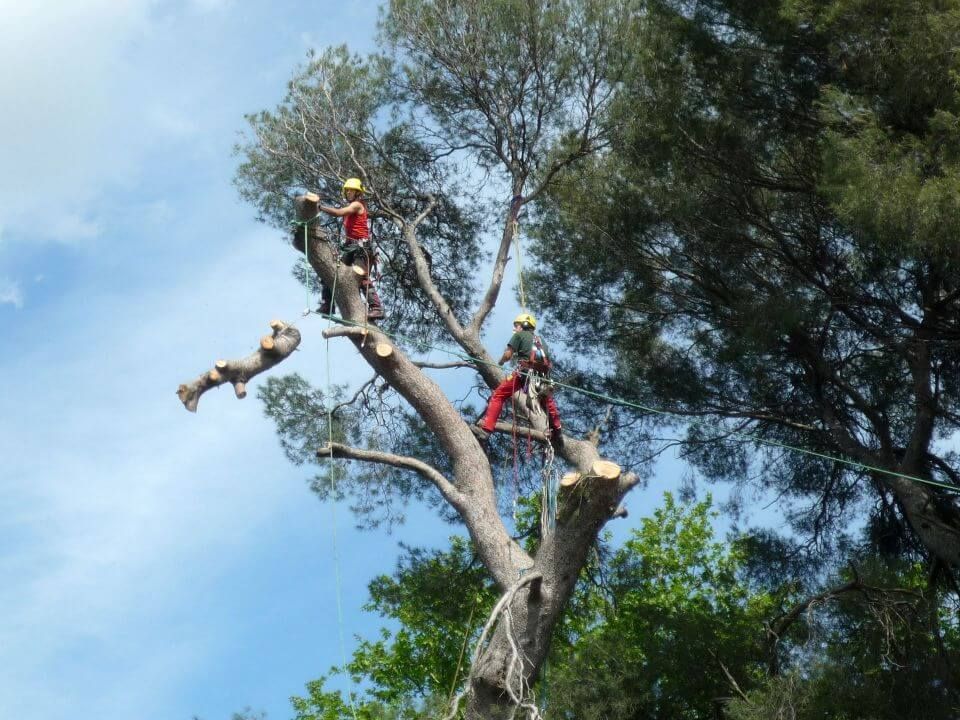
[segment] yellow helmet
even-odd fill
[[[363,187],[362,182],[359,178],[351,177],[346,180],[343,185],[343,191],[349,190],[353,190],[361,192],[366,192],[365,188]]]
[[[515,324],[528,325],[532,328],[536,328],[536,320],[531,314],[527,313],[522,313],[516,317],[514,321]]]

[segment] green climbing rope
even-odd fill
[[[334,491],[334,500],[330,502],[331,514],[332,544],[334,557],[335,591],[337,610],[339,644],[343,671],[346,674],[347,663],[344,633],[344,622],[342,596],[342,584],[337,532],[336,503]],[[333,460],[333,407],[330,397],[331,387],[330,346],[329,337],[326,341],[326,388],[325,399],[328,428],[328,445],[330,449],[330,459]],[[310,312],[312,302],[309,279],[309,225],[319,217],[319,213],[308,220],[296,221],[304,227],[304,282],[306,290],[306,311]],[[353,719],[358,720],[352,692],[348,692],[348,699]],[[335,296],[339,270],[339,261],[335,273],[331,297]],[[336,476],[335,471],[331,466],[331,482],[335,491]],[[333,326],[332,315],[327,327]]]
[[[930,479],[922,478],[863,463],[850,459],[794,446],[748,433],[732,431],[727,435],[733,437],[816,457],[850,467],[923,484],[960,494],[960,487]],[[683,413],[659,409],[554,380],[551,380],[552,385],[570,390],[612,404],[635,409],[652,414],[685,419]],[[497,363],[479,358],[448,348],[433,345],[401,335],[380,330],[382,334],[395,340],[405,341],[427,350],[437,350],[475,365],[484,365],[499,367]],[[364,327],[360,324],[341,317],[320,314],[346,326]]]

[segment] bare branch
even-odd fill
[[[330,414],[334,415],[342,408],[353,405],[376,381],[380,377],[378,373],[375,373],[373,377],[364,383],[363,383],[350,400],[339,403],[331,408]]]
[[[461,361],[446,363],[436,363],[421,361],[415,361],[414,366],[424,369],[440,369],[469,368],[474,369],[478,366],[476,363],[465,361]]]
[[[462,505],[465,499],[461,492],[437,470],[428,464],[416,458],[379,451],[362,449],[338,443],[328,443],[317,450],[317,458],[322,459],[348,459],[395,467],[416,472],[436,486],[447,501],[456,507]]]
[[[506,214],[500,243],[496,255],[489,285],[485,294],[468,326],[468,331],[472,334],[479,336],[480,329],[484,321],[496,304],[502,284],[509,255],[510,248],[515,236],[517,219],[520,211],[524,204],[524,198],[520,195],[523,185],[523,179],[515,178],[513,184],[514,197]]]

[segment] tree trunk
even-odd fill
[[[539,578],[515,593],[496,625],[488,644],[479,650],[470,677],[467,716],[473,718],[509,718],[517,704],[512,695],[522,697],[536,677],[546,657],[552,632],[572,592],[587,556],[605,522],[616,514],[621,499],[640,479],[632,473],[621,475],[615,462],[602,463],[595,442],[567,439],[562,448],[562,457],[586,480],[563,492],[559,500],[556,532],[545,534],[536,558],[530,556],[512,537],[499,516],[490,462],[467,423],[432,379],[375,326],[359,327],[365,320],[365,309],[359,298],[356,277],[341,268],[335,285],[336,254],[318,230],[306,233],[309,262],[328,287],[335,287],[335,303],[352,326],[329,328],[324,336],[349,338],[365,361],[395,389],[429,426],[449,458],[453,476],[448,480],[434,469],[409,458],[379,458],[358,449],[339,447],[340,456],[410,467],[431,481],[462,518],[485,566],[504,593],[509,591],[526,576]],[[313,216],[311,204],[301,199],[296,206],[302,220]],[[383,353],[383,345],[392,346],[392,353]],[[499,382],[499,370],[489,381]]]
[[[932,488],[907,479],[894,477],[885,479],[892,488],[906,517],[924,545],[934,556],[951,567],[960,566],[960,512],[954,502],[935,493]]]

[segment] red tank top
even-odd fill
[[[363,201],[359,201],[363,209],[359,213],[348,215],[344,217],[344,228],[347,241],[355,241],[369,239],[369,233],[367,209],[366,205]]]

